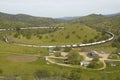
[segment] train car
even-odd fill
[[[72,47],[78,47],[78,45],[77,44],[73,44]]]
[[[94,42],[92,43],[90,44],[92,45],[96,45],[98,43]]]
[[[65,48],[66,46],[67,45],[62,45],[59,47]]]
[[[87,44],[81,44],[78,46],[83,47]]]
[[[107,41],[103,40],[105,41],[100,41],[101,43],[105,43]]]
[[[70,45],[66,45],[66,47],[73,47]]]
[[[56,46],[48,46],[48,48],[54,48],[58,46]]]
[[[101,44],[103,42],[96,42],[96,44]]]
[[[87,46],[93,45],[90,43],[86,43],[88,44],[84,44]]]

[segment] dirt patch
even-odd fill
[[[7,56],[6,59],[10,61],[21,62],[30,62],[35,61],[39,58],[38,57],[32,56],[22,56],[10,55],[12,56]]]

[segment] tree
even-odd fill
[[[64,50],[64,52],[69,52],[71,49],[71,47],[65,47]]]
[[[71,38],[70,37],[69,33],[68,36],[67,34],[65,38],[67,39]]]
[[[16,27],[16,31],[19,32],[21,29],[18,27]]]
[[[62,49],[60,47],[56,47],[52,50],[56,51],[60,51]]]
[[[80,80],[81,76],[79,73],[73,70],[72,70],[69,77],[69,80]]]
[[[35,76],[36,80],[41,80],[39,79],[45,78],[50,76],[49,72],[46,70],[39,70],[35,72]]]
[[[26,34],[26,39],[31,39],[31,34]]]
[[[73,50],[69,52],[71,53],[68,54],[68,62],[71,64],[75,65],[79,65],[81,63],[79,62],[83,60],[83,58],[77,51]]]
[[[72,34],[75,34],[77,32],[73,31],[72,30]]]
[[[38,38],[41,39],[42,39],[42,36],[41,35],[37,35]]]
[[[95,68],[96,66],[96,62],[93,62],[93,61],[86,67],[91,68]]]
[[[51,39],[51,42],[56,42],[56,40],[55,39]]]
[[[17,33],[15,33],[14,36],[14,38],[18,38],[19,34]]]
[[[0,74],[4,73],[3,72],[0,68]]]
[[[75,36],[79,39],[80,39],[82,38],[78,35]]]
[[[92,59],[92,61],[97,62],[99,61],[99,57],[96,57]]]
[[[99,61],[99,57],[94,57],[96,58],[93,58],[91,62],[88,66],[88,68],[96,68],[100,65],[97,63]]]
[[[59,52],[57,52],[53,54],[57,57],[60,57],[61,55],[61,53]]]
[[[90,43],[94,42],[94,39],[90,39],[89,42]]]

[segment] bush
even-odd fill
[[[26,39],[31,39],[31,34],[27,34],[26,37]]]
[[[67,34],[65,38],[67,39],[71,38],[70,37],[69,33],[68,36]]]
[[[53,54],[57,57],[60,57],[61,55],[61,53],[59,52],[57,52]]]
[[[46,78],[50,76],[50,73],[46,70],[39,70],[35,72],[35,76],[36,80],[38,79],[39,80],[43,78]]]
[[[72,34],[75,34],[77,32],[73,31],[72,30]]]
[[[15,35],[14,33],[14,38],[16,38],[20,35],[17,33]]]
[[[37,35],[38,38],[41,39],[42,39],[42,36],[41,35]]]
[[[4,73],[3,72],[0,68],[0,74]]]
[[[81,63],[79,62],[83,60],[83,58],[77,51],[73,50],[69,52],[71,53],[68,54],[68,62],[71,64],[75,65],[79,65]]]
[[[75,36],[79,39],[80,39],[82,38],[78,35]]]
[[[72,70],[69,77],[69,80],[80,80],[81,76],[79,73],[73,70]]]
[[[64,52],[68,52],[73,48],[69,47],[65,47],[64,50]]]
[[[90,68],[96,68],[97,64],[97,63],[92,61],[87,67]]]
[[[99,57],[96,57],[91,60],[97,62],[99,61]]]
[[[52,39],[51,42],[56,42],[56,40],[54,39]]]
[[[60,47],[56,47],[52,50],[59,51],[62,49]]]

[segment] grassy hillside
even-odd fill
[[[2,76],[8,78],[2,80],[16,80],[14,77],[16,77],[21,78],[17,80],[35,80],[37,79],[35,79],[37,75],[43,78],[49,78],[47,79],[41,79],[44,80],[50,80],[50,78],[54,78],[54,79],[51,80],[119,80],[120,78],[119,71],[120,73],[120,62],[116,62],[116,66],[110,66],[108,63],[107,66],[104,70],[99,71],[80,68],[78,69],[71,68],[59,66],[54,64],[47,64],[47,62],[45,59],[46,54],[48,57],[48,49],[42,48],[25,47],[12,45],[13,44],[8,44],[3,41],[3,36],[7,36],[11,42],[23,43],[27,44],[46,45],[58,45],[65,44],[84,43],[97,41],[103,39],[105,35],[94,29],[105,29],[109,30],[113,32],[118,36],[119,36],[119,24],[120,19],[119,16],[115,17],[106,18],[100,15],[90,15],[83,19],[78,19],[65,24],[59,24],[65,27],[65,29],[61,30],[46,30],[42,29],[36,30],[30,30],[10,31],[0,32],[0,80]],[[15,26],[23,27],[36,25],[41,24],[45,26],[46,25],[47,25],[53,22],[51,22],[47,19],[50,23],[47,23],[46,20],[40,23],[39,22],[39,18],[34,20],[32,16],[24,15],[16,15],[2,14],[0,23],[1,27],[0,28],[7,28],[10,26],[17,27]],[[94,46],[87,47],[83,47],[84,51],[85,49],[92,50],[96,50],[99,52],[103,51],[106,53],[111,53],[111,52],[116,50],[116,48],[111,47],[111,43],[106,43],[106,44]],[[29,61],[29,57],[32,57],[31,56],[38,59],[30,62],[26,62],[27,58]],[[35,24],[31,24],[32,22],[36,22]],[[119,42],[120,38],[118,38]],[[7,17],[4,16],[8,15],[7,16]],[[37,20],[38,22],[35,21]],[[104,27],[107,26],[109,27]]]
[[[0,54],[6,53],[10,53],[13,54],[11,53],[15,54],[13,53],[18,54],[32,54],[30,55],[45,53],[43,54],[47,55],[47,50],[45,49],[40,48],[42,49],[39,48],[32,48],[26,47],[16,46],[8,44],[7,44],[4,42],[0,40]]]
[[[110,17],[102,16],[104,15],[91,14],[93,15],[89,15],[79,19],[73,20],[73,21],[82,23],[92,28],[99,30],[106,30],[111,31],[116,34],[120,32],[119,31],[118,29],[120,28],[119,24],[120,26],[119,20],[120,22],[120,15]]]
[[[32,33],[30,39],[28,39],[22,35],[20,35],[16,38],[13,36],[17,33],[15,32],[11,34],[12,35],[7,37],[13,42],[22,43],[29,44],[44,45],[55,45],[68,44],[72,44],[79,43],[77,44],[82,43],[86,43],[90,41],[92,41],[93,42],[98,40],[98,39],[100,40],[102,36],[101,37],[101,33],[96,31],[96,30],[90,28],[84,25],[82,25],[78,23],[68,23],[70,24],[66,24],[64,29],[58,30],[57,31],[44,34],[38,34],[39,37],[36,37],[34,33]],[[29,33],[30,35],[30,30],[28,31]],[[98,37],[95,39],[93,38]]]
[[[120,46],[120,34],[119,36],[120,32],[120,29],[119,31],[120,27],[120,21],[119,23],[120,19],[120,15],[112,16],[107,17],[102,15],[97,15],[93,14],[95,15],[90,15],[76,20],[72,20],[75,22],[79,22],[88,26],[99,31],[101,30],[105,31],[109,31],[115,34],[116,36],[116,40],[114,41],[112,45],[114,46],[112,47],[116,47],[119,48]]]
[[[56,23],[57,21],[55,19],[44,17],[36,17],[24,14],[15,14],[17,15],[2,13],[0,11],[0,28],[9,28],[14,27],[12,28],[19,27],[23,27],[38,26],[49,26]]]
[[[16,46],[10,45],[5,43],[1,41],[0,42],[0,52],[1,50],[0,55],[0,76],[8,77],[7,78],[7,80],[11,80],[11,79],[13,80],[14,77],[19,77],[23,80],[34,80],[35,78],[35,72],[40,70],[43,71],[47,71],[48,74],[50,74],[45,76],[48,77],[46,76],[51,77],[57,77],[57,80],[63,78],[68,78],[63,80],[72,80],[69,78],[73,77],[71,78],[76,78],[76,77],[80,79],[78,80],[89,80],[93,79],[98,80],[102,80],[104,78],[106,80],[115,80],[120,77],[120,76],[115,74],[119,74],[119,67],[115,66],[117,67],[110,67],[108,64],[108,68],[102,71],[89,70],[85,69],[80,69],[82,68],[76,69],[65,67],[59,66],[52,64],[46,64],[46,62],[44,58],[45,57],[37,57],[39,58],[35,61],[31,62],[13,61],[9,59],[8,58],[8,57],[13,56],[23,56],[24,58],[25,54],[27,56],[31,55],[33,56],[37,54],[41,55],[42,53],[46,53],[46,50],[45,50],[41,48],[32,48]]]

